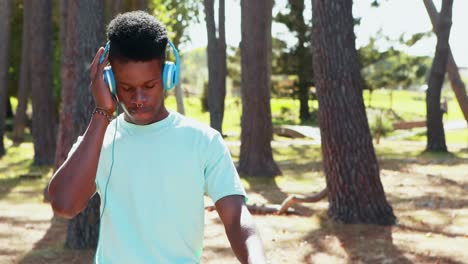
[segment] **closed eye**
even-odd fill
[[[133,88],[132,87],[128,87],[124,86],[123,88],[122,86],[123,91],[128,92],[132,90]]]

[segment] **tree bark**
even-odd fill
[[[31,1],[27,0],[23,0],[23,22],[22,43],[22,47],[20,75],[19,85],[17,95],[18,102],[15,114],[13,128],[13,133],[12,138],[14,143],[17,144],[21,143],[24,139],[24,130],[26,125],[27,119],[26,113],[29,93],[30,89],[30,51],[30,43],[29,39],[30,33],[30,23],[31,5]]]
[[[204,0],[205,12],[205,17],[207,30],[208,42],[207,54],[208,60],[208,107],[210,114],[210,122],[211,126],[222,134],[222,125],[224,113],[224,107],[226,92],[226,77],[227,73],[226,54],[225,25],[225,0],[219,0],[219,5],[218,18],[219,16],[218,33],[219,37],[216,37],[216,28],[214,16],[214,0]]]
[[[13,13],[13,2],[10,0],[0,0],[0,38],[2,41],[2,45],[0,45],[0,158],[5,155],[6,152],[3,139],[5,130],[5,121],[7,105],[8,88],[9,70],[9,66],[11,34],[11,24]]]
[[[241,91],[242,95],[241,140],[241,144],[239,166],[239,172],[245,175],[260,176],[265,176],[269,177],[281,174],[280,170],[273,158],[271,145],[272,135],[272,128],[270,100],[271,78],[271,62],[272,42],[271,35],[272,13],[273,0],[257,1],[241,0],[241,30],[242,34],[241,49],[241,60],[242,72]]]
[[[184,101],[183,97],[184,98],[183,90],[181,86],[182,77],[181,79],[182,71],[180,67],[179,69],[179,81],[175,87],[174,87],[176,99],[177,109],[178,113],[185,115]]]
[[[460,76],[457,65],[453,57],[453,55],[449,46],[447,67],[447,71],[451,84],[453,90],[463,114],[467,123],[468,121],[468,98],[465,85]],[[433,31],[437,33],[438,29],[439,15],[432,1],[433,0],[424,0],[425,6],[431,20],[433,27]]]
[[[358,56],[355,46],[354,26],[352,12],[352,0],[312,0],[313,22],[313,63],[319,108],[319,118],[324,171],[326,176],[329,206],[328,212],[330,217],[336,221],[347,223],[367,223],[387,225],[394,224],[395,220],[392,207],[387,202],[379,174],[379,167],[372,142],[362,94],[362,86]]]
[[[31,46],[31,65],[36,65],[36,67],[31,67],[31,84],[33,113],[32,122],[32,133],[34,144],[34,165],[52,165],[54,160],[54,156],[56,144],[57,121],[54,101],[53,99],[52,64],[53,60],[52,37],[52,0],[43,0],[41,1],[31,1],[31,5],[33,12],[31,12],[31,36],[30,41],[35,44]]]
[[[9,96],[7,97],[6,112],[6,118],[13,118],[14,115],[13,114],[11,100]]]
[[[298,43],[296,52],[299,59],[298,80],[299,91],[300,111],[300,117],[301,121],[305,121],[310,119],[309,98],[309,84],[307,80],[311,78],[308,76],[314,73],[309,60],[310,52],[306,52],[308,48],[304,45],[308,42],[306,38],[307,32],[309,29],[305,23],[303,15],[304,9],[304,0],[288,0],[291,7],[292,14],[297,21],[297,31]]]
[[[451,25],[453,0],[442,0],[442,6],[437,28],[437,37],[436,52],[434,57],[428,82],[428,88],[426,92],[426,107],[427,115],[426,119],[427,129],[427,142],[426,151],[438,151],[447,152],[447,148],[445,140],[445,134],[443,126],[443,113],[440,104],[441,91],[444,80],[449,52],[449,40]]]
[[[149,3],[148,0],[132,0],[132,9],[135,10],[147,10],[148,8]]]
[[[55,157],[55,165],[56,169],[63,163],[72,145],[78,136],[83,134],[89,121],[94,105],[93,99],[89,86],[89,65],[99,46],[103,44],[104,39],[103,18],[103,1],[73,1],[61,0],[61,23],[66,26],[64,34],[65,42],[61,45],[62,67],[61,71],[62,93],[62,100],[57,150]],[[99,196],[95,195],[90,201],[86,209],[69,222],[66,241],[66,246],[73,249],[96,248],[99,229]]]

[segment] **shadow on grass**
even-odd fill
[[[425,209],[429,210],[438,209],[457,209],[466,208],[468,204],[468,199],[453,199],[446,197],[433,193],[421,196],[404,198],[392,196],[392,193],[387,193],[387,198],[390,200],[392,204],[410,204],[414,205],[414,209]]]
[[[23,168],[28,166],[32,161],[27,159],[23,159],[25,160],[22,160],[7,164],[7,167],[0,168],[0,174],[3,174],[7,172],[11,172],[20,170]]]
[[[35,243],[32,250],[27,253],[18,263],[21,264],[59,264],[63,263],[78,264],[92,263],[94,255],[94,250],[71,250],[64,247],[68,222],[67,220],[60,218],[54,216],[51,220],[51,225],[42,239]]]
[[[19,177],[13,177],[15,178],[10,178],[0,179],[0,200],[4,199],[11,191],[13,189],[18,185],[19,185],[21,181]]]
[[[343,249],[346,254],[347,263],[400,263],[407,264],[416,262],[421,263],[450,263],[457,264],[462,262],[445,257],[431,256],[413,252],[409,253],[415,259],[408,259],[408,254],[398,248],[394,243],[392,235],[396,228],[410,229],[420,232],[426,231],[404,226],[385,226],[357,224],[346,224],[336,223],[332,221],[327,217],[325,211],[319,216],[321,220],[321,228],[307,234],[304,238],[314,250],[304,257],[304,263],[314,263],[313,257],[317,252],[321,252],[331,256],[342,258],[343,256],[336,252],[336,248],[330,245],[330,239],[338,239],[339,246]]]
[[[277,184],[275,178],[255,177],[250,176],[248,177],[242,177],[250,184],[250,191],[257,193],[261,195],[266,199],[269,204],[275,204],[280,205],[288,196],[294,194],[288,194],[282,191]],[[304,216],[311,216],[314,212],[310,208],[297,204],[293,206],[297,211],[300,214]]]
[[[21,194],[20,198],[29,198],[37,195],[37,190],[45,188],[47,179],[46,178],[47,174],[50,172],[51,168],[50,166],[35,166],[30,164],[27,168],[27,171],[19,167],[26,167],[22,165],[31,162],[28,160],[23,160],[14,164],[20,164],[17,169],[12,169],[14,173],[18,173],[12,177],[0,178],[0,200],[5,199],[12,191],[16,187],[20,185],[29,186],[29,187],[34,186],[32,190],[27,190],[17,191]],[[39,175],[39,178],[21,178],[22,174],[29,175]],[[35,185],[40,185],[36,187]],[[24,173],[20,172],[23,171]]]
[[[392,150],[386,151],[381,149],[378,153],[379,162],[381,169],[384,169],[396,171],[401,171],[407,168],[410,164],[427,165],[443,165],[452,166],[459,165],[468,164],[468,158],[461,157],[460,155],[451,152],[443,153],[423,152],[413,152],[409,151],[397,153]]]
[[[464,237],[467,235],[465,234],[459,234],[440,230],[440,228],[436,227],[435,228],[427,227],[420,227],[407,225],[401,224],[397,224],[397,227],[403,230],[404,230],[421,233],[425,234],[432,233],[444,236],[453,238],[460,237]],[[445,227],[445,225],[441,227],[441,228]],[[421,222],[418,223],[421,224]]]

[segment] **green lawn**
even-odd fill
[[[446,143],[449,144],[464,144],[468,147],[468,129],[463,129],[465,130],[446,131],[445,133]],[[422,131],[411,137],[406,138],[407,140],[416,141],[421,141],[425,142],[426,140],[426,131]]]
[[[426,111],[425,92],[420,92],[401,90],[397,90],[393,92],[393,110],[406,121],[423,120],[425,119]],[[448,120],[463,120],[464,118],[457,101],[452,91],[444,91],[441,98],[446,97],[448,101]],[[387,90],[375,90],[372,94],[372,98],[371,105],[373,108],[390,109],[391,105],[391,91]],[[365,89],[364,94],[363,93],[366,106],[369,107],[369,91]]]
[[[7,149],[7,154],[0,159],[0,200],[5,198],[10,201],[23,202],[27,200],[34,201],[43,201],[42,191],[46,185],[48,180],[52,174],[52,168],[48,166],[32,166],[34,153],[32,142],[25,142],[17,146],[13,146],[11,141],[8,137],[4,137],[5,145]],[[27,179],[22,179],[21,176],[27,174],[39,174],[44,176],[39,179],[35,179],[31,180]],[[32,194],[24,196],[23,193]]]

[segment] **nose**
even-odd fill
[[[146,102],[147,98],[144,89],[140,88],[136,88],[135,91],[133,101],[134,104],[140,105]]]

